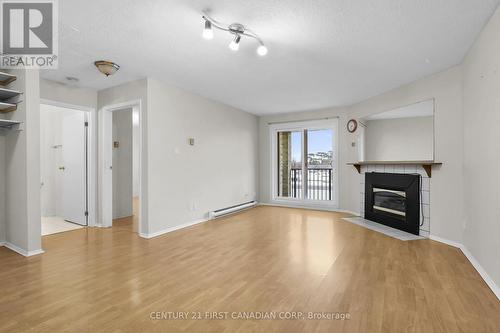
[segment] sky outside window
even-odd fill
[[[332,129],[326,129],[322,130],[308,130],[308,154],[316,154],[321,152],[326,153],[332,151],[333,133]],[[301,136],[302,132],[292,132],[291,144],[292,152],[292,160],[299,163],[302,159],[302,140]]]

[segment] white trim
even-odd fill
[[[176,226],[171,227],[152,233],[139,233],[139,236],[146,239],[149,239],[160,236],[164,234],[169,233],[174,231],[192,226],[209,221],[208,219],[202,219],[191,222],[190,222]]]
[[[430,236],[429,234],[429,239],[446,244],[447,245],[461,249],[463,245],[457,242],[445,239],[431,234]]]
[[[270,165],[271,173],[270,202],[278,204],[284,201],[290,201],[294,203],[315,209],[323,206],[326,210],[339,209],[339,162],[340,158],[339,143],[340,136],[339,129],[339,117],[320,120],[296,121],[272,124],[268,125],[269,129],[270,143]],[[315,200],[305,199],[286,198],[278,197],[277,178],[276,174],[277,172],[277,139],[276,134],[280,131],[286,130],[291,131],[301,131],[302,141],[302,152],[304,152],[304,147],[305,141],[303,135],[305,129],[332,129],[333,133],[332,140],[332,147],[334,162],[332,166],[333,170],[332,179],[333,177],[332,196],[332,200],[323,202]],[[302,158],[303,166],[306,161]]]
[[[291,203],[293,204],[285,203],[281,203],[273,201],[274,202],[268,203],[258,203],[257,206],[283,207],[284,208],[306,209],[313,210],[333,212],[350,214],[356,216],[360,216],[360,214],[356,212],[341,209],[330,206],[324,206],[326,205],[320,206],[302,205],[299,203]]]
[[[488,274],[486,271],[480,264],[468,249],[464,246],[460,247],[465,256],[480,275],[488,286],[493,292],[496,296],[499,301],[500,299],[500,289],[499,287]]]
[[[88,217],[87,226],[91,227],[96,226],[97,222],[97,164],[98,158],[97,151],[98,153],[97,140],[97,113],[96,109],[91,107],[71,104],[47,99],[40,99],[40,105],[47,105],[87,112],[88,114],[87,120],[88,122],[88,148],[87,152],[88,172],[88,191],[87,195],[88,205]]]
[[[105,136],[106,117],[112,112],[129,109],[138,109],[139,119],[139,205],[138,230],[139,235],[150,235],[142,232],[144,228],[148,231],[146,218],[147,214],[145,186],[144,185],[143,171],[146,170],[143,148],[144,138],[146,134],[145,125],[145,116],[141,98],[120,103],[105,106],[100,109],[99,154],[99,169],[100,180],[98,188],[99,194],[101,199],[100,214],[98,221],[100,227],[111,227],[113,219],[103,216],[103,206],[107,206],[112,207],[112,202],[108,202],[108,196],[104,195],[104,179],[109,177],[105,173],[112,164],[112,156],[105,156],[106,149]],[[111,191],[113,189],[106,189]]]
[[[44,252],[42,249],[27,251],[13,244],[8,242],[4,242],[3,245],[5,247],[23,256],[28,257],[36,255],[43,254]]]
[[[445,239],[434,235],[430,235],[429,238],[432,240],[446,244],[460,249],[464,255],[469,261],[498,299],[500,301],[500,288],[489,275],[476,258],[472,254],[467,248],[466,246],[457,242]]]

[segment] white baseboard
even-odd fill
[[[499,287],[488,274],[485,270],[480,264],[477,260],[468,249],[464,246],[463,245],[460,249],[483,279],[488,286],[493,292],[496,296],[499,301],[500,299],[500,289]]]
[[[479,262],[472,254],[467,248],[467,247],[460,243],[442,238],[434,235],[430,235],[430,239],[452,246],[460,249],[464,255],[469,261],[485,282],[495,295],[499,301],[500,299],[500,288],[493,280]]]
[[[457,242],[445,239],[431,234],[430,236],[429,234],[429,238],[432,240],[443,243],[447,245],[449,245],[453,247],[460,248],[461,250],[462,246],[463,245]]]
[[[152,233],[139,233],[139,236],[146,239],[150,239],[171,232],[181,229],[185,228],[202,223],[206,222],[209,220],[207,219],[201,219],[195,221],[168,228]]]
[[[44,252],[42,249],[27,251],[11,243],[7,242],[3,242],[3,246],[13,251],[26,257],[28,257],[36,255],[43,254]]]
[[[271,206],[288,208],[305,209],[334,212],[345,213],[347,213],[356,216],[360,216],[359,212],[355,212],[347,210],[340,209],[332,207],[318,206],[311,206],[299,205],[284,203],[259,203],[256,205],[261,206]]]

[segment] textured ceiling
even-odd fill
[[[497,6],[500,0],[294,0],[219,0],[215,1],[157,0],[60,0],[59,70],[43,71],[42,77],[63,82],[66,76],[74,76],[80,79],[79,85],[101,89],[148,76],[170,83],[201,95],[256,114],[264,114],[314,109],[351,104],[460,63],[470,46]],[[201,36],[203,26],[201,11],[207,8],[218,21],[243,23],[260,35],[269,48],[269,54],[262,58],[255,54],[256,44],[253,40],[243,39],[238,53],[231,52],[227,46],[231,39],[229,34],[216,30],[214,40],[206,41]],[[114,77],[105,78],[93,68],[93,60],[105,59],[117,62],[123,67]]]

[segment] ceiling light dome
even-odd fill
[[[115,73],[121,68],[118,64],[108,61],[101,60],[99,61],[95,61],[95,65],[100,72],[107,76],[113,75]]]

